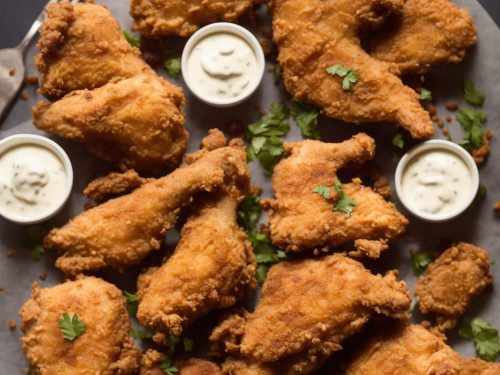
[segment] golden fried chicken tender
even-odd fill
[[[332,186],[338,170],[350,164],[360,164],[374,157],[375,141],[366,134],[361,133],[342,143],[328,143],[310,140],[294,143],[285,143],[285,149],[290,155],[275,167],[272,182],[275,199],[262,201],[262,207],[268,211],[272,243],[290,252],[300,251],[328,246],[335,247],[353,240],[357,251],[354,255],[363,254],[372,258],[378,258],[381,252],[387,248],[387,242],[403,233],[408,223],[407,219],[397,211],[393,204],[386,201],[369,187],[362,186],[360,179],[354,179],[352,183],[342,184],[343,191],[347,197],[354,199],[357,203],[350,215],[333,209],[338,199],[338,195],[332,187],[329,200],[312,190],[320,185]]]
[[[494,363],[488,362],[475,358],[470,358],[462,361],[463,371],[463,375],[496,375],[500,374],[500,363]]]
[[[176,360],[175,364],[178,370],[175,375],[222,375],[220,367],[215,363],[205,360],[195,358],[191,358],[186,360],[187,359]],[[162,354],[149,348],[142,356],[141,363],[140,375],[165,375],[165,372],[160,367]]]
[[[461,315],[465,312],[474,296],[479,294],[487,287],[492,284],[492,274],[490,268],[490,262],[487,250],[475,246],[467,243],[458,243],[445,251],[432,263],[428,266],[423,277],[418,279],[415,286],[415,294],[418,298],[418,308],[425,314],[430,313],[436,316],[437,329],[441,331],[452,329],[456,324]]]
[[[388,272],[385,276],[374,275],[360,263],[342,254],[336,254],[319,259],[311,259],[284,261],[271,268],[263,287],[262,296],[254,312],[246,316],[232,316],[213,331],[210,340],[222,352],[241,357],[249,361],[251,367],[260,367],[253,362],[266,362],[262,370],[272,374],[309,374],[316,368],[332,353],[342,349],[342,341],[360,330],[369,319],[376,314],[394,317],[401,317],[410,305],[410,298],[406,284],[402,281],[396,281],[396,272]]]
[[[40,91],[43,95],[53,98],[59,98],[75,90],[96,88],[104,85],[109,82],[132,77],[142,73],[153,73],[151,68],[141,59],[139,50],[131,46],[125,38],[118,23],[105,6],[92,4],[79,4],[73,5],[66,2],[61,2],[48,7],[48,16],[40,30],[40,37],[38,44],[40,52],[35,59],[36,66],[41,76],[40,83]]]
[[[159,175],[179,165],[187,145],[188,133],[184,126],[184,113],[180,110],[185,101],[182,91],[162,78],[152,74],[143,74],[114,83],[109,83],[92,91],[86,90],[74,91],[53,104],[41,102],[34,106],[32,111],[35,126],[41,130],[75,141],[84,143],[90,151],[99,157],[114,164],[122,170],[133,169]]]
[[[248,289],[256,287],[255,274],[256,265],[252,247],[244,232],[237,224],[236,213],[238,205],[250,188],[248,185],[246,193],[234,187],[220,191],[194,201],[192,210],[180,234],[181,238],[172,256],[160,268],[153,272],[146,273],[139,282],[138,294],[139,302],[137,317],[141,324],[152,329],[179,336],[184,329],[196,319],[215,309],[227,308],[233,305],[244,296]]]
[[[181,208],[190,203],[193,196],[201,192],[213,190],[233,180],[243,184],[250,179],[246,161],[246,155],[240,143],[212,151],[190,165],[179,168],[170,174],[160,179],[149,181],[129,194],[108,201],[81,214],[62,227],[51,231],[44,240],[44,244],[47,249],[57,250],[63,254],[56,262],[56,267],[70,275],[112,267],[120,269],[139,263],[151,251],[159,249],[164,237],[164,233],[175,224]]]
[[[139,367],[140,351],[134,347],[130,332],[131,326],[121,290],[101,279],[93,277],[87,277],[74,281],[70,281],[48,288],[40,288],[36,283],[33,285],[32,296],[23,306],[20,311],[23,333],[22,346],[36,374],[79,375],[100,374],[104,375],[121,374],[135,374]],[[85,326],[84,332],[72,341],[64,339],[58,322],[64,313],[77,314],[79,319]]]
[[[158,37],[172,35],[177,35],[185,37],[189,36],[195,32],[201,26],[218,21],[232,22],[236,21],[238,17],[252,8],[254,4],[260,3],[260,0],[189,0],[185,1],[177,0],[131,0],[130,13],[134,20],[133,29],[140,32],[147,37]]]
[[[394,17],[372,42],[371,56],[379,60],[397,64],[400,74],[415,73],[422,73],[427,71],[434,65],[460,62],[465,56],[467,49],[476,43],[476,37],[477,31],[473,20],[466,8],[458,9],[450,0],[406,0],[401,17]]]
[[[286,88],[293,96],[320,108],[323,113],[330,117],[349,122],[391,122],[410,132],[412,138],[425,138],[433,136],[435,130],[429,115],[422,107],[416,92],[403,84],[399,77],[393,74],[394,66],[371,57],[362,49],[358,33],[366,26],[380,26],[390,13],[401,12],[404,0],[272,0],[274,38],[279,51],[278,61],[284,70],[284,83]],[[343,79],[338,76],[331,76],[326,69],[337,64],[355,71],[358,76],[356,83],[348,90],[343,89]]]

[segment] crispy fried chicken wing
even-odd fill
[[[149,181],[131,193],[112,200],[84,212],[59,229],[53,229],[44,240],[46,248],[56,250],[64,254],[56,261],[56,267],[68,274],[74,275],[83,272],[89,272],[109,267],[121,269],[138,263],[149,253],[160,248],[165,232],[175,224],[181,208],[190,203],[193,196],[201,192],[213,190],[233,180],[243,184],[250,179],[245,154],[239,144],[214,150],[190,165],[179,168],[170,174],[160,179]]]
[[[268,211],[270,224],[271,237],[274,244],[288,251],[299,251],[327,246],[335,247],[350,241],[354,241],[357,252],[377,259],[381,252],[387,248],[387,242],[403,233],[408,223],[407,219],[396,210],[393,204],[386,201],[369,187],[362,186],[359,179],[354,179],[352,183],[342,184],[342,188],[346,196],[355,200],[357,204],[350,215],[332,209],[338,200],[338,195],[332,187],[329,200],[312,190],[319,185],[332,186],[338,170],[350,164],[359,164],[374,157],[375,143],[373,139],[365,134],[358,134],[349,140],[338,144],[310,140],[285,144],[285,149],[290,155],[275,167],[272,182],[275,200],[263,200],[263,207]]]
[[[123,171],[131,168],[159,175],[179,165],[187,145],[188,133],[183,125],[185,116],[180,109],[184,104],[184,97],[181,89],[174,86],[162,78],[151,74],[145,74],[113,83],[109,83],[97,89],[74,91],[54,103],[40,102],[33,107],[33,118],[35,126],[40,129],[67,139],[84,143],[95,155],[116,165]]]
[[[222,375],[220,367],[214,363],[209,361],[193,358],[185,360],[176,360],[175,364],[178,370],[175,375]],[[140,375],[165,375],[165,372],[160,367],[162,354],[149,348],[142,356],[141,363]]]
[[[394,69],[391,65],[371,57],[362,49],[358,33],[366,26],[380,26],[388,14],[402,11],[404,0],[272,0],[274,38],[279,50],[278,60],[284,71],[284,85],[293,96],[317,106],[329,117],[349,122],[392,122],[410,132],[413,138],[424,138],[432,136],[435,130],[429,115],[421,106],[417,93],[402,83],[399,77],[392,73]],[[358,75],[357,81],[350,90],[343,90],[343,79],[337,76],[330,76],[326,69],[339,63],[346,68],[354,70]]]
[[[271,268],[263,288],[262,296],[254,312],[248,315],[232,316],[213,331],[210,339],[219,351],[245,358],[251,367],[260,367],[254,362],[265,362],[264,368],[271,374],[309,374],[323,362],[330,354],[341,349],[342,341],[360,330],[367,321],[376,313],[399,318],[409,307],[410,299],[406,284],[396,280],[395,272],[389,272],[384,276],[372,274],[358,262],[342,254],[336,254],[319,259],[310,259],[281,262]]]
[[[220,21],[231,22],[236,21],[239,16],[251,9],[254,4],[262,2],[259,0],[190,0],[186,1],[176,0],[131,0],[130,13],[134,20],[133,29],[140,32],[147,37],[157,37],[171,35],[177,35],[185,37],[191,35],[201,26],[211,23]]]
[[[24,336],[22,340],[23,349],[36,374],[80,375],[99,374],[107,375],[116,374],[135,374],[139,367],[140,351],[134,347],[130,332],[131,326],[122,293],[119,289],[101,279],[89,277],[73,281],[69,281],[50,288],[41,288],[35,283],[33,287],[32,296],[24,305],[20,311]],[[64,313],[76,314],[85,326],[85,332],[72,341],[65,340],[58,322]]]
[[[422,73],[427,71],[434,65],[440,64],[455,63],[462,61],[468,48],[475,44],[477,31],[473,20],[466,9],[458,9],[450,0],[406,0],[401,17],[394,17],[372,42],[371,56],[379,60],[397,64],[401,74],[412,73]]]
[[[462,361],[463,371],[463,375],[496,375],[500,374],[500,363],[494,363],[488,362],[475,358],[470,358]]]
[[[441,331],[452,329],[468,307],[472,298],[480,293],[487,287],[492,284],[492,274],[490,268],[490,262],[487,250],[465,243],[458,243],[445,251],[432,263],[428,266],[423,277],[418,279],[415,286],[415,294],[418,298],[418,307],[425,314],[430,313],[436,316],[437,329]]]

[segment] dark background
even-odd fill
[[[0,0],[0,48],[13,47],[20,41],[27,31],[32,23],[48,0]],[[500,0],[478,0],[488,11],[496,23],[500,25]]]

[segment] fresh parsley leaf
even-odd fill
[[[420,93],[420,100],[423,101],[432,101],[432,92],[429,90],[422,87]]]
[[[331,188],[327,186],[323,185],[317,185],[312,191],[319,194],[320,195],[325,199],[328,200],[330,197],[330,192]]]
[[[160,368],[163,372],[169,375],[172,375],[178,372],[178,368],[176,367],[175,363],[171,357],[164,355],[162,355],[161,359]]]
[[[23,233],[20,239],[20,246],[26,249],[29,249],[30,251],[31,258],[36,261],[39,261],[44,253],[44,248],[42,244],[44,238],[50,230],[42,226],[31,226],[26,229]]]
[[[83,322],[79,318],[77,314],[69,314],[65,312],[59,321],[59,325],[65,340],[72,341],[78,337],[85,332],[85,326]]]
[[[487,194],[487,190],[486,186],[482,183],[480,183],[478,189],[478,190],[476,194],[476,199],[480,200],[484,200],[486,198]]]
[[[482,125],[488,120],[486,115],[483,111],[472,109],[466,109],[459,109],[457,113],[457,119],[459,123],[460,123],[464,130],[464,137],[461,144],[467,151],[471,152],[481,146],[483,139],[484,131],[483,133]]]
[[[249,125],[245,137],[248,142],[246,149],[248,161],[258,159],[267,172],[272,172],[273,168],[284,155],[284,150],[282,137],[286,135],[290,129],[289,120],[290,113],[287,107],[280,103],[273,102],[270,107],[270,112],[264,116],[258,121]]]
[[[265,281],[271,265],[269,264],[258,264],[256,270],[256,279],[259,285],[263,285],[263,284]]]
[[[44,253],[44,247],[41,245],[36,245],[31,249],[30,253],[31,257],[34,261],[39,261]]]
[[[348,217],[352,212],[355,206],[359,205],[355,200],[346,196],[342,188],[340,181],[336,178],[335,178],[333,187],[338,195],[338,199],[336,204],[333,209],[335,211],[341,211],[345,213]]]
[[[276,83],[282,80],[283,73],[283,69],[278,63],[275,67],[274,74],[273,72],[274,78],[275,83]]]
[[[317,120],[319,113],[318,109],[295,98],[292,101],[291,111],[291,115],[295,121],[302,134],[303,138],[310,139],[319,139],[320,137],[319,133],[316,128],[317,128]]]
[[[134,339],[145,340],[152,338],[154,334],[155,333],[146,328],[138,329],[132,328],[131,332]]]
[[[392,142],[393,146],[398,147],[396,148],[403,149],[404,147],[404,141],[403,136],[401,133],[397,133],[392,140]]]
[[[126,300],[126,307],[128,311],[131,316],[136,316],[138,307],[138,299],[136,294],[133,294],[128,292],[124,290],[122,293],[123,295]]]
[[[500,353],[500,343],[498,330],[487,321],[480,318],[476,318],[472,319],[465,320],[465,325],[459,332],[460,336],[468,340],[473,340],[476,354],[480,358],[487,361],[495,361]]]
[[[181,70],[181,60],[179,56],[170,56],[165,59],[164,63],[164,67],[167,72],[170,76],[175,78],[176,77],[180,74]]]
[[[245,198],[240,204],[237,211],[237,216],[239,224],[247,231],[252,231],[256,230],[257,224],[261,215],[261,209],[259,203],[259,197],[251,195]]]
[[[468,80],[464,80],[464,98],[466,102],[472,105],[475,105],[480,106],[484,103],[485,97],[484,93],[479,90],[475,85],[474,83]]]
[[[416,276],[418,276],[422,274],[425,270],[429,264],[433,262],[434,258],[433,254],[430,252],[422,251],[418,251],[414,253],[413,253],[411,258],[413,271]]]
[[[140,39],[139,37],[132,34],[125,30],[122,30],[123,33],[125,37],[129,44],[133,46],[133,47],[140,48]]]
[[[183,347],[185,352],[190,352],[193,350],[194,344],[194,340],[190,338],[185,338],[187,337],[183,338]]]
[[[268,269],[271,265],[287,258],[283,251],[277,250],[274,248],[267,234],[260,232],[254,232],[256,231],[248,233],[248,237],[252,244],[254,253],[258,264],[256,277],[259,284],[261,286],[266,277]]]
[[[331,66],[326,69],[327,73],[331,75],[337,75],[343,79],[342,86],[343,91],[350,91],[354,86],[359,79],[359,75],[355,70],[347,68],[340,64],[336,64]]]

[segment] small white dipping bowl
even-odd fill
[[[251,32],[244,28],[235,24],[223,22],[219,22],[203,27],[193,34],[187,42],[182,53],[181,64],[181,69],[183,78],[190,91],[199,99],[206,104],[216,107],[228,107],[235,106],[245,101],[254,93],[261,83],[265,70],[265,59],[264,54],[259,42]],[[188,59],[191,53],[198,42],[209,35],[222,32],[229,33],[239,37],[247,42],[254,52],[257,59],[258,69],[258,75],[254,81],[239,95],[233,98],[223,99],[210,97],[199,90],[196,84],[190,78],[188,67]]]
[[[400,201],[407,210],[420,219],[430,222],[442,222],[450,220],[456,217],[465,211],[473,201],[477,193],[479,185],[479,174],[477,166],[470,154],[460,146],[452,142],[445,140],[429,140],[418,145],[409,150],[401,159],[398,164],[395,175],[395,188]],[[412,160],[425,151],[439,150],[451,152],[462,160],[470,171],[471,179],[471,186],[466,198],[454,209],[447,212],[434,214],[420,211],[413,206],[408,200],[403,191],[402,186],[402,180],[405,169]]]
[[[34,145],[42,147],[50,151],[59,158],[64,168],[66,176],[66,184],[63,196],[58,197],[59,201],[52,211],[38,217],[27,218],[7,212],[0,207],[0,215],[6,219],[14,223],[27,225],[32,224],[36,224],[47,220],[56,215],[63,208],[69,197],[73,186],[73,170],[71,162],[65,151],[56,143],[48,138],[42,136],[29,134],[16,134],[0,140],[0,159],[4,153],[15,147],[26,145]]]

